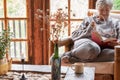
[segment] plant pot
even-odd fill
[[[6,74],[8,71],[8,67],[9,69],[8,64],[8,62],[6,58],[2,58],[4,59],[0,59],[0,75]]]
[[[11,70],[12,64],[12,57],[8,62],[8,70]]]

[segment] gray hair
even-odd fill
[[[101,8],[103,8],[105,6],[109,6],[110,9],[112,9],[113,4],[113,0],[97,0],[96,5],[96,9]]]

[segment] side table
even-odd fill
[[[81,74],[77,74],[70,68],[72,67],[70,67],[67,72],[64,80],[94,80],[95,74],[95,68],[93,67],[84,67],[84,72]]]

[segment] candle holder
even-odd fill
[[[23,57],[21,60],[22,64],[22,69],[24,73],[24,64],[25,61]],[[20,79],[21,80],[27,80],[27,79],[23,73]]]

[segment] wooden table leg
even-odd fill
[[[114,69],[114,80],[120,80],[120,44],[119,46],[115,46],[115,51],[114,62],[115,60]]]

